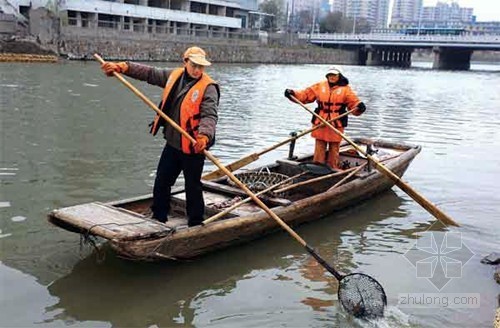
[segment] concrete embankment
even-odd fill
[[[203,47],[208,53],[209,57],[213,62],[226,63],[262,63],[285,64],[356,64],[358,60],[357,53],[344,50],[325,49],[314,46],[295,46],[291,47],[277,46],[267,46],[254,43],[237,42],[233,43],[222,43],[196,42],[191,40],[187,42],[148,40],[134,40],[102,38],[79,38],[62,38],[58,43],[58,55],[73,60],[91,60],[94,53],[98,53],[109,60],[156,61],[165,61],[178,62],[183,51],[189,46],[196,45]],[[40,47],[36,42],[22,41],[1,41],[0,46],[0,53],[47,55],[55,55],[55,53]],[[23,58],[19,55],[12,56],[4,56],[11,59],[16,57]]]
[[[328,64],[332,63],[345,64],[355,64],[358,58],[356,53],[344,50],[324,49],[314,46],[302,46],[290,47],[266,46],[244,42],[230,43],[188,42],[160,42],[151,40],[133,41],[128,40],[72,38],[63,40],[60,45],[60,51],[71,59],[90,59],[93,53],[99,53],[108,59],[119,60],[123,59],[139,61],[179,61],[180,56],[187,47],[197,45],[204,48],[212,61],[227,63],[265,63],[298,64],[309,63]]]

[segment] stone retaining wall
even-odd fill
[[[108,60],[160,61],[179,61],[181,55],[188,46],[197,45],[206,50],[210,59],[214,62],[233,63],[265,63],[298,64],[312,63],[325,64],[355,64],[359,61],[357,53],[352,51],[332,49],[324,49],[314,46],[292,47],[275,47],[252,44],[229,44],[197,42],[187,42],[140,40],[122,40],[101,38],[69,37],[62,37],[59,44],[60,53],[71,59],[92,59],[93,53],[98,53]]]

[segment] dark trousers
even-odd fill
[[[188,226],[200,225],[203,220],[204,210],[204,204],[201,179],[205,157],[201,154],[188,155],[179,150],[168,145],[167,144],[163,150],[158,166],[153,191],[153,202],[152,209],[154,217],[161,222],[167,221],[170,205],[171,188],[182,170],[185,180],[186,206],[188,218]]]

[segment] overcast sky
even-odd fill
[[[474,15],[476,15],[478,21],[500,21],[500,0],[458,0],[459,5],[462,7],[468,7],[474,9]],[[437,0],[424,0],[424,6],[434,6],[437,2]],[[452,2],[448,0],[449,3]]]

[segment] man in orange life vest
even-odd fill
[[[161,69],[130,62],[107,62],[102,65],[102,70],[110,77],[115,71],[136,79],[164,88],[160,109],[185,130],[197,141],[195,145],[157,115],[151,125],[151,132],[154,136],[163,125],[163,135],[167,141],[158,164],[156,177],[153,189],[153,203],[152,208],[153,218],[161,222],[167,222],[170,206],[171,189],[182,170],[184,174],[186,195],[186,204],[189,226],[199,225],[203,221],[204,207],[201,179],[205,157],[203,153],[203,149],[208,149],[214,142],[220,92],[218,84],[204,72],[205,67],[212,64],[206,59],[206,54],[204,50],[198,47],[190,47],[183,53],[183,67],[172,69]]]
[[[339,67],[334,66],[329,68],[326,74],[326,80],[317,83],[303,90],[298,90],[286,89],[284,95],[289,99],[293,96],[302,103],[310,103],[316,101],[318,106],[314,112],[329,121],[351,109],[355,108],[354,115],[359,117],[366,109],[365,104],[360,101],[349,85],[349,81],[342,73]],[[334,169],[339,169],[339,145],[342,140],[341,136],[337,135],[331,128],[326,126],[312,131],[312,137],[316,139],[313,161],[327,164]],[[332,123],[340,132],[344,132],[344,127],[346,127],[348,122],[348,117],[346,116]],[[313,125],[321,124],[321,121],[314,116],[311,121]],[[328,159],[327,156],[327,147],[328,149]]]

